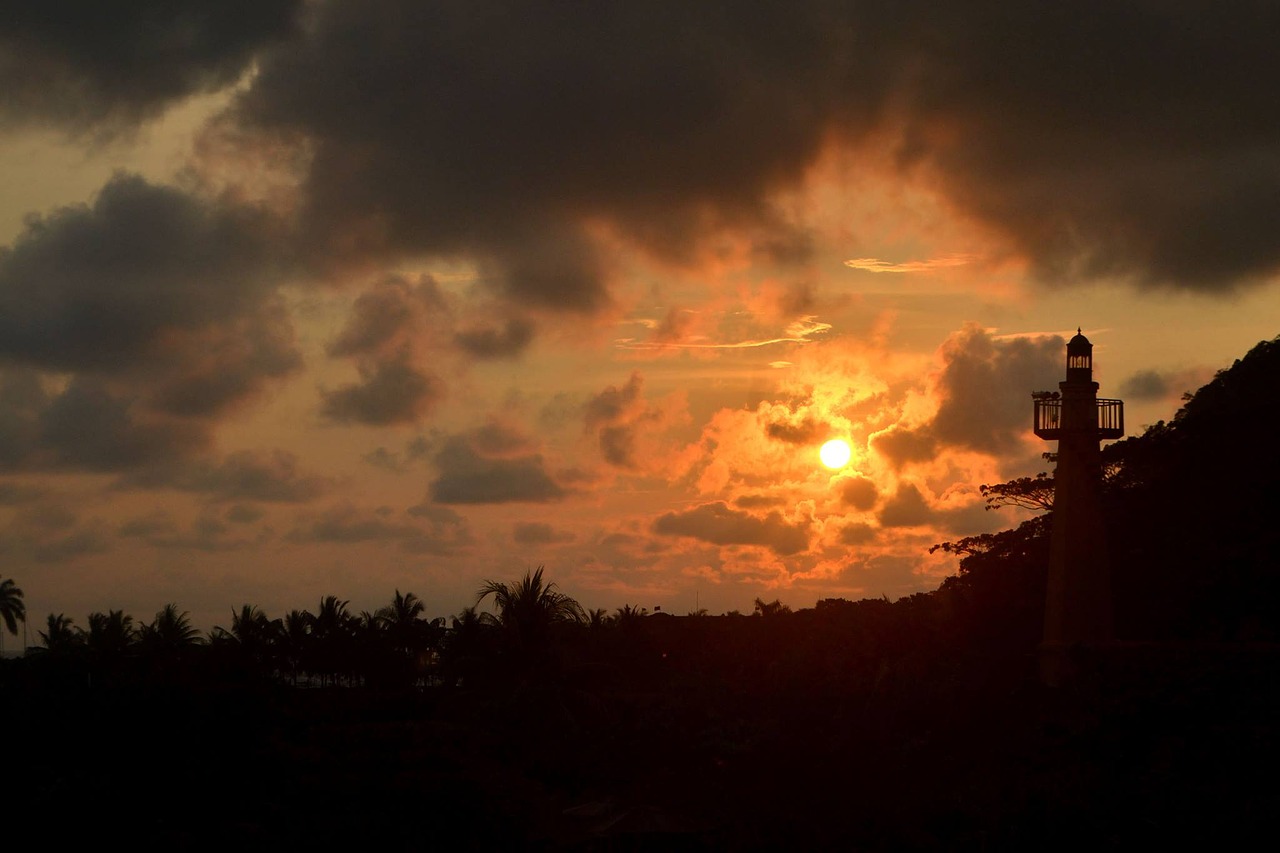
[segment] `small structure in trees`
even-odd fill
[[[1052,532],[1043,642],[1041,649],[1041,674],[1043,682],[1056,686],[1069,678],[1072,648],[1104,645],[1113,638],[1111,582],[1099,496],[1101,480],[1100,441],[1124,436],[1123,401],[1097,398],[1098,384],[1092,378],[1092,343],[1079,331],[1068,343],[1066,378],[1055,392],[1033,392],[1035,434],[1043,439],[1058,441]]]

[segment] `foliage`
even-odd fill
[[[9,633],[17,636],[17,621],[26,621],[26,612],[22,589],[18,588],[13,580],[7,578],[0,581],[0,617]]]

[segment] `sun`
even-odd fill
[[[820,450],[820,459],[825,466],[832,469],[842,468],[850,462],[851,454],[850,444],[841,439],[833,439],[823,444]]]

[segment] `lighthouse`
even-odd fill
[[[1112,641],[1112,598],[1103,519],[1100,503],[1101,467],[1100,441],[1120,438],[1124,435],[1123,404],[1120,400],[1097,398],[1098,384],[1093,379],[1093,344],[1079,331],[1067,344],[1065,381],[1059,383],[1059,392],[1034,392],[1034,431],[1039,438],[1058,442],[1053,518],[1041,662],[1042,681],[1054,687],[1070,678],[1072,649],[1097,647]]]

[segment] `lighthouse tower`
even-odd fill
[[[1092,378],[1092,344],[1079,331],[1067,344],[1066,380],[1059,384],[1059,392],[1034,392],[1034,426],[1037,437],[1058,442],[1051,548],[1041,662],[1042,680],[1053,686],[1069,678],[1072,648],[1104,645],[1112,639],[1111,584],[1099,497],[1101,478],[1100,441],[1123,437],[1123,401],[1097,398],[1098,385]]]

